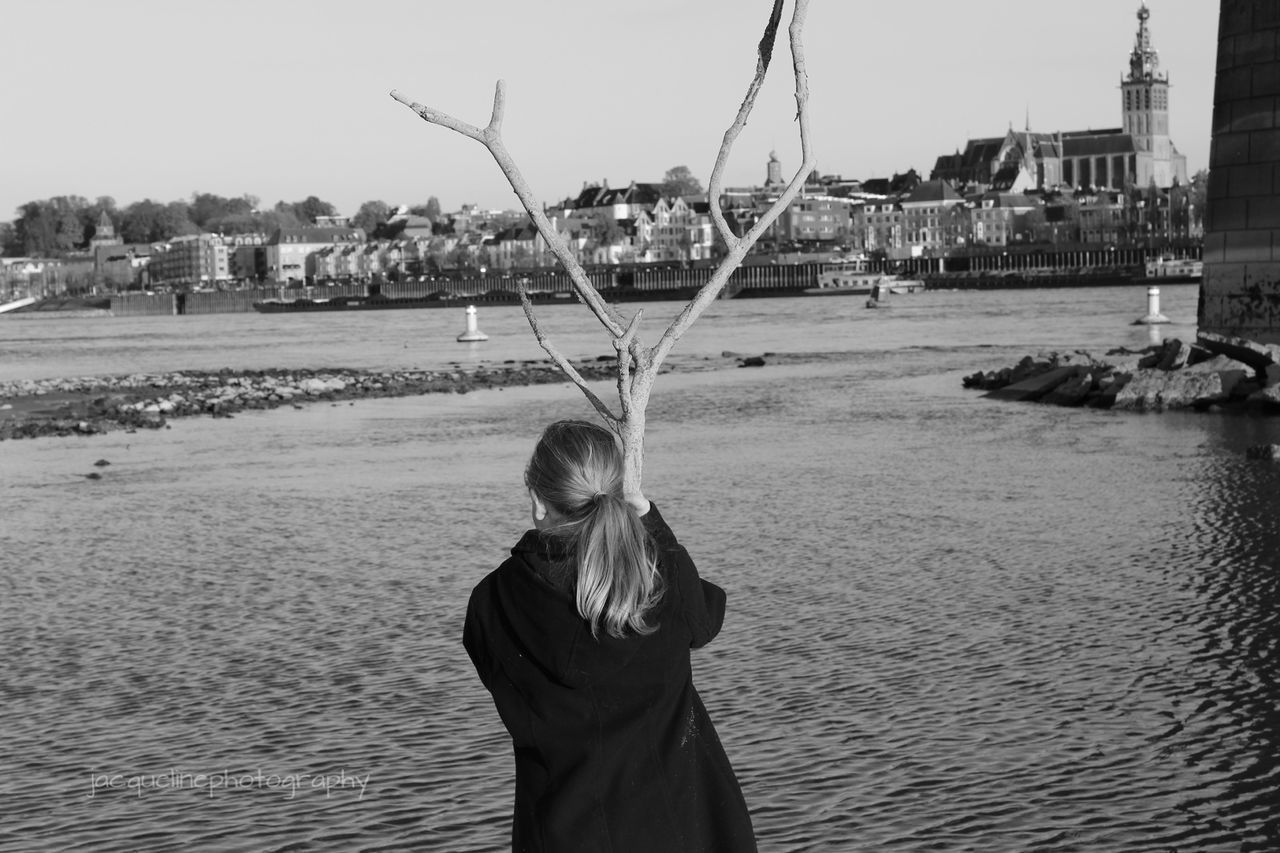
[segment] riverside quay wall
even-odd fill
[[[1201,256],[1199,242],[1145,247],[1023,245],[996,252],[988,250],[953,254],[945,258],[920,257],[869,263],[872,272],[890,272],[924,280],[926,288],[949,289],[1085,286],[1104,284],[1127,284],[1141,276],[1145,261],[1165,255],[1196,259]],[[118,294],[111,297],[111,313],[117,316],[170,315],[252,312],[254,303],[271,300],[320,299],[369,296],[370,288],[360,283],[177,293]],[[534,294],[572,294],[569,276],[560,269],[466,278],[441,276],[425,280],[382,284],[379,290],[383,297],[424,299],[445,296],[436,304],[446,308],[462,300],[478,303],[515,303],[518,283]],[[686,300],[709,279],[712,270],[705,267],[683,268],[658,265],[638,265],[590,270],[587,277],[606,299],[617,302],[650,299]],[[825,261],[801,260],[805,255],[781,255],[767,263],[747,263],[734,271],[722,295],[739,298],[800,295],[815,285],[823,271],[848,267]]]
[[[370,288],[362,284],[340,285],[153,294],[124,294],[111,297],[111,313],[118,316],[169,315],[252,312],[255,301],[369,296]],[[421,298],[446,295],[439,303],[443,308],[463,300],[479,304],[515,302],[519,285],[533,293],[572,293],[570,277],[560,269],[466,278],[438,277],[418,281],[382,284],[377,290],[387,298]],[[662,299],[668,292],[671,299],[687,299],[691,291],[706,283],[712,271],[704,268],[628,267],[587,271],[591,283],[605,296]],[[726,288],[726,295],[780,295],[799,292],[814,285],[821,264],[782,263],[766,265],[746,265],[734,271]]]
[[[1198,320],[1199,329],[1263,343],[1280,343],[1280,4],[1274,0],[1221,0],[1204,248],[1204,274]]]

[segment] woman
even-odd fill
[[[512,556],[477,585],[470,598],[464,632],[465,646],[512,739],[516,763],[516,790],[511,847],[518,853],[684,853],[756,851],[751,822],[738,782],[692,681],[689,649],[706,645],[720,630],[725,608],[725,592],[700,578],[694,565],[656,509],[641,495],[622,495],[623,458],[613,434],[599,425],[563,420],[544,430],[525,472],[534,525],[512,549]]]

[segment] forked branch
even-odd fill
[[[770,206],[741,238],[732,232],[720,207],[724,172],[734,144],[745,127],[766,77],[785,0],[773,0],[770,16],[758,48],[757,66],[745,97],[730,128],[726,131],[709,181],[708,198],[713,222],[728,252],[693,299],[676,315],[653,348],[643,347],[638,334],[642,313],[638,311],[626,324],[591,283],[574,254],[547,217],[506,148],[501,133],[505,101],[505,84],[497,82],[490,122],[481,129],[391,91],[391,96],[425,120],[481,142],[494,158],[546,244],[570,275],[574,291],[610,333],[618,360],[617,388],[621,407],[616,415],[593,391],[571,362],[551,344],[542,330],[528,296],[521,290],[522,305],[536,339],[553,361],[579,387],[603,419],[622,439],[626,461],[626,491],[638,494],[640,489],[646,407],[658,369],[676,342],[718,295],[754,244],[798,195],[815,164],[809,139],[807,70],[805,66],[802,33],[809,0],[795,0],[789,33],[802,160],[798,170]]]

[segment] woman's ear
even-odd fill
[[[532,489],[528,489],[531,501],[531,512],[535,524],[546,519],[548,512],[546,506]]]

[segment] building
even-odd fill
[[[979,195],[969,213],[969,228],[972,244],[979,245],[1002,247],[1019,242],[1031,241],[1038,235],[1034,216],[1043,209],[1041,204],[1021,193],[1002,192],[994,190]]]
[[[231,279],[241,284],[256,283],[265,280],[265,253],[263,248],[267,240],[266,234],[259,232],[223,235],[223,239],[228,251],[229,274]]]
[[[860,206],[854,209],[853,227],[858,237],[855,241],[855,247],[868,253],[878,253],[894,257],[906,246],[905,235],[905,219],[902,209],[894,198],[885,197],[877,199],[868,199]]]
[[[912,249],[913,254],[940,254],[950,247],[963,243],[969,228],[969,219],[964,207],[965,200],[948,182],[941,180],[931,180],[922,183],[910,192],[900,198],[898,206],[901,213],[901,224],[905,234],[905,241]]]
[[[660,198],[647,216],[652,220],[645,239],[650,248],[649,259],[657,262],[710,260],[712,256],[713,240],[713,226],[706,202],[689,202],[680,197]]]
[[[220,235],[203,233],[176,237],[166,242],[152,245],[147,270],[152,286],[160,286],[178,290],[186,290],[222,286],[230,280],[230,265],[227,247]]]
[[[802,193],[778,217],[774,231],[778,239],[792,243],[805,243],[844,244],[848,242],[852,228],[852,210],[856,202],[848,198]]]
[[[298,228],[279,228],[264,245],[264,267],[263,272],[266,281],[281,284],[304,284],[315,277],[314,261],[309,268],[308,259],[312,254],[336,245],[362,244],[366,241],[363,229],[347,227],[302,227]]]
[[[1188,183],[1187,163],[1170,138],[1169,75],[1160,71],[1157,51],[1153,47],[1148,22],[1151,13],[1143,2],[1137,13],[1138,27],[1127,73],[1121,80],[1120,128],[1041,133],[1009,130],[1004,136],[969,140],[963,152],[938,157],[930,178],[948,180],[960,187],[972,185],[1012,192],[1049,189],[1059,186],[1121,190],[1134,187],[1141,189],[1153,185],[1163,190]]]

